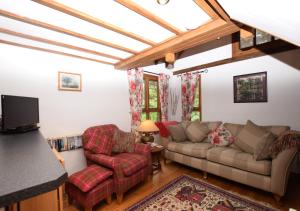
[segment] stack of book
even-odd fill
[[[48,143],[52,149],[53,148],[54,148],[59,152],[65,151],[72,150],[80,148],[82,148],[82,137],[81,135],[78,135],[74,136],[70,136],[55,138],[49,138],[47,139]]]

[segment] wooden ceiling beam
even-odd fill
[[[138,41],[146,44],[152,46],[156,45],[157,43],[133,33],[125,30],[119,27],[94,17],[82,12],[74,9],[65,5],[59,3],[52,0],[32,0],[35,2],[43,5],[61,12],[72,16],[88,22],[107,29],[113,31],[131,38]]]
[[[148,11],[142,7],[130,0],[115,0],[115,1],[142,16],[146,18],[168,30],[172,32],[177,35],[178,35],[184,32],[167,22],[161,18]]]
[[[18,43],[5,40],[0,39],[0,43],[1,43],[14,46],[30,49],[35,50],[41,51],[49,53],[55,54],[72,57],[96,62],[109,65],[114,65],[113,63],[96,59],[85,57],[73,54],[63,52],[49,49],[37,47],[35,46],[27,45]]]
[[[211,17],[214,20],[220,17],[218,15],[205,0],[194,0],[194,1],[203,11],[207,13],[207,15]]]
[[[92,42],[110,47],[133,54],[135,54],[138,52],[131,49],[124,47],[105,41],[79,33],[60,27],[43,22],[33,19],[25,17],[0,9],[0,15],[9,18],[26,23],[30,24],[47,29],[54,31],[72,36],[78,38],[86,40]]]
[[[221,18],[228,22],[230,21],[230,17],[228,15],[225,11],[216,0],[206,0],[210,5],[216,12]]]
[[[246,50],[246,52],[243,52],[239,54],[235,54],[230,58],[225,59],[212,62],[195,66],[179,70],[173,72],[173,75],[183,74],[183,73],[201,70],[202,69],[218,66],[231,63],[245,60],[262,56],[283,52],[296,49],[299,49],[299,47],[281,40],[276,40],[278,41],[274,41],[274,43],[268,43],[266,44],[250,50]],[[234,47],[232,48],[237,47],[239,46],[233,46]]]
[[[116,69],[126,69],[143,66],[145,64],[150,61],[153,61],[164,57],[166,53],[173,52],[171,53],[176,53],[181,51],[187,49],[209,42],[216,39],[220,37],[226,36],[239,31],[239,27],[235,25],[235,24],[231,22],[227,23],[221,19],[217,19],[203,25],[196,29],[185,33],[167,41],[162,43],[159,45],[150,49],[147,49],[141,52],[137,55],[131,57],[122,61],[118,62],[115,66]]]
[[[52,40],[47,39],[22,33],[13,31],[3,28],[0,27],[0,33],[3,33],[31,40],[45,43],[58,46],[80,51],[87,53],[94,54],[94,55],[106,57],[112,59],[118,60],[122,60],[122,58],[104,53],[76,46],[67,44],[65,43],[59,42]]]

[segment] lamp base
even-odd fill
[[[154,137],[153,136],[149,134],[146,134],[141,137],[141,142],[145,143],[145,144],[149,142],[153,142],[154,141]]]

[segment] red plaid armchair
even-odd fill
[[[103,135],[111,137],[114,142],[113,138],[116,131],[120,131],[115,125],[109,124],[107,125],[97,126],[89,128],[84,132],[83,137],[83,145],[86,158],[89,165],[96,164],[107,167],[113,170],[114,186],[114,191],[117,195],[117,199],[118,203],[121,203],[123,199],[123,194],[132,187],[144,180],[149,176],[152,170],[151,149],[149,145],[139,143],[135,143],[133,147],[133,152],[129,153],[112,153],[112,155],[98,154],[86,149],[87,144],[96,136],[100,137]]]

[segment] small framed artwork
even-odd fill
[[[62,72],[58,72],[58,88],[59,90],[70,91],[81,91],[82,89],[82,85],[81,74],[73,73]]]
[[[267,72],[261,72],[257,73],[235,76],[233,77],[234,87],[234,103],[247,103],[262,102],[266,102],[268,101],[267,94]]]

